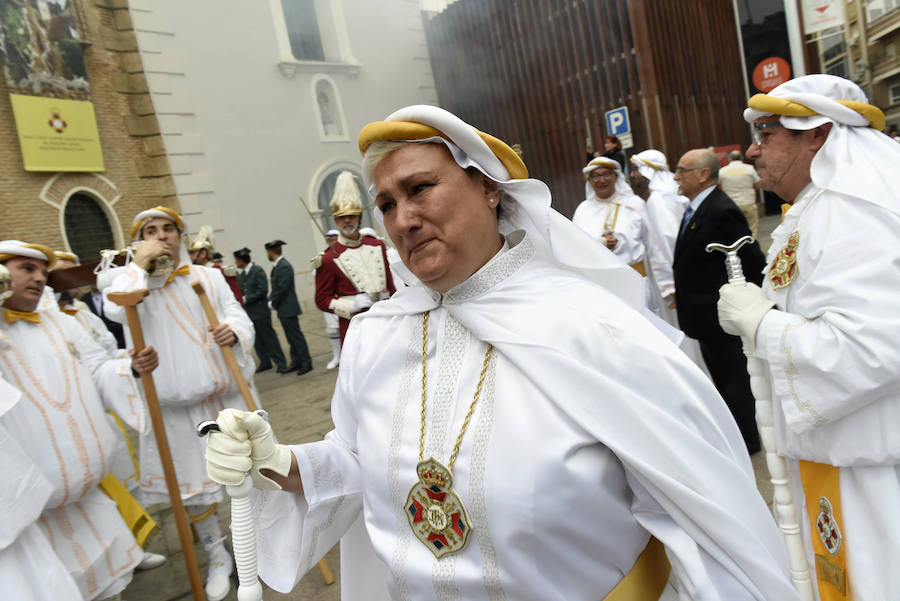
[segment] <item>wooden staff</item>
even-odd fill
[[[219,346],[226,364],[239,389],[249,411],[256,411],[258,408],[238,364],[232,348],[228,346]],[[195,281],[192,286],[199,299],[209,323],[213,328],[219,327],[219,321],[206,292],[201,283]],[[326,585],[330,585],[335,581],[331,570],[324,556],[317,564],[320,572]]]
[[[238,365],[233,349],[229,346],[219,346],[228,368],[239,389],[249,411],[256,411],[258,408],[247,383]],[[214,328],[218,327],[220,323],[202,284],[198,282],[193,282],[192,287],[199,299],[205,314],[210,325]]]
[[[207,601],[195,554],[192,535],[188,523],[166,434],[154,381],[151,373],[144,373],[140,376],[163,469],[167,488],[187,569],[193,597],[195,601]],[[148,290],[138,290],[132,292],[108,293],[109,300],[125,308],[129,328],[135,353],[139,353],[145,346],[142,329],[136,305],[148,294]]]

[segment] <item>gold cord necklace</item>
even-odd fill
[[[464,506],[452,487],[452,469],[458,454],[462,440],[470,422],[482,390],[493,347],[488,343],[475,393],[465,418],[446,467],[432,457],[424,461],[426,425],[427,371],[427,335],[429,312],[423,314],[422,335],[422,385],[418,474],[419,480],[411,489],[405,505],[406,514],[414,534],[437,558],[459,552],[466,546],[471,528],[470,521]]]

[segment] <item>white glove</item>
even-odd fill
[[[358,293],[353,298],[353,302],[352,309],[354,314],[369,308],[374,304],[369,294],[365,293]]]
[[[280,490],[281,486],[260,473],[260,469],[268,469],[282,476],[288,476],[292,462],[292,453],[288,447],[277,443],[270,425],[256,413],[231,409],[222,410],[217,419],[220,432],[210,432],[206,454],[208,475],[216,482],[226,485],[240,485],[249,470],[254,487],[263,490]]]
[[[756,332],[760,323],[765,315],[775,304],[765,294],[760,287],[750,282],[742,284],[725,284],[719,290],[720,297],[717,304],[719,322],[722,329],[727,333],[741,337],[744,341],[747,351],[752,352],[755,347]]]

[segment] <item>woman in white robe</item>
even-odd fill
[[[602,598],[628,575],[655,538],[664,544],[672,573],[665,593],[668,569],[651,570],[662,581],[653,598],[711,599],[798,599],[787,579],[784,546],[756,486],[746,451],[728,410],[709,381],[641,315],[642,286],[639,276],[551,211],[547,186],[528,177],[524,166],[506,146],[436,107],[407,107],[362,131],[360,148],[389,136],[433,143],[402,145],[375,167],[376,202],[407,269],[403,279],[411,284],[351,323],[331,411],[336,427],[322,442],[275,449],[254,415],[223,414],[218,420],[223,433],[212,433],[207,458],[211,475],[234,484],[249,462],[234,449],[251,436],[253,479],[258,486],[283,485],[303,493],[269,492],[258,495],[260,575],[274,589],[287,591],[362,515],[376,554],[387,569],[391,600],[493,599],[589,601]],[[432,543],[413,534],[409,490],[416,483],[417,461],[430,457],[452,467],[453,488],[472,523],[468,544],[454,554],[437,558]],[[355,581],[353,566],[343,566],[344,579]],[[447,182],[470,181],[460,194]],[[371,181],[368,152],[363,169]]]

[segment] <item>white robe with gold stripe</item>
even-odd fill
[[[897,300],[900,293],[900,215],[864,201],[810,186],[804,189],[773,235],[768,260],[770,266],[793,232],[799,232],[795,280],[777,291],[766,276],[763,289],[778,305],[761,321],[756,338],[757,355],[768,361],[776,410],[775,421],[778,451],[785,456],[839,466],[850,585],[854,600],[900,599],[900,502],[900,362],[900,320]],[[803,501],[796,464],[791,462],[794,501]],[[804,508],[800,519],[809,545],[810,528]]]
[[[9,325],[0,319],[0,329],[9,342],[0,351],[0,373],[22,393],[22,399],[0,418],[0,424],[14,437],[50,484],[50,492],[37,523],[58,557],[62,560],[85,600],[109,596],[121,591],[130,580],[132,571],[144,554],[111,499],[96,486],[109,472],[116,450],[116,436],[110,428],[104,408],[133,404],[136,414],[140,413],[141,403],[128,360],[109,360],[106,353],[74,319],[58,311],[41,311],[41,324],[18,321]]]
[[[191,287],[194,281],[201,283],[220,322],[229,324],[239,342],[232,347],[244,377],[253,390],[252,380],[255,367],[251,353],[255,334],[252,323],[234,296],[219,270],[192,265],[189,275],[176,277],[167,285],[148,277],[147,272],[133,264],[115,271],[111,283],[104,291],[104,311],[108,318],[126,325],[125,310],[107,299],[109,292],[125,292],[149,288],[150,292],[137,307],[146,345],[156,348],[160,366],[152,373],[183,500],[190,505],[207,505],[222,499],[222,488],[207,476],[204,457],[206,440],[196,436],[196,424],[213,418],[224,408],[246,409],[237,385],[231,376],[221,351],[208,330],[208,323],[197,295]],[[156,442],[151,427],[140,436],[141,499],[145,505],[169,500]],[[128,346],[132,347],[130,331],[125,327]]]

